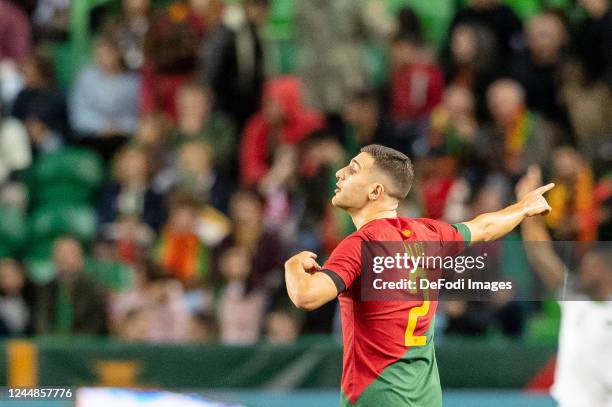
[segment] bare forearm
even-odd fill
[[[309,276],[303,269],[298,262],[288,260],[285,264],[285,280],[288,294],[292,302],[298,307],[302,298],[308,287],[308,282],[307,277]]]
[[[470,230],[473,241],[492,241],[500,238],[507,234],[511,231],[525,219],[527,215],[527,211],[521,203],[516,203],[496,212],[486,213],[478,216],[465,224]]]
[[[530,263],[546,286],[552,290],[558,288],[563,282],[565,275],[565,265],[555,252],[551,240],[551,238],[542,220],[538,218],[528,218],[521,224],[521,232],[525,250]]]

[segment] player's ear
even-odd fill
[[[379,183],[375,183],[372,188],[368,196],[369,199],[373,201],[374,200],[378,199],[383,194],[384,190],[384,189],[383,185]]]

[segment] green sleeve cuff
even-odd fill
[[[458,223],[450,225],[453,227],[461,234],[465,243],[465,247],[467,248],[471,242],[471,232],[469,228],[463,223]]]

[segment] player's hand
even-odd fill
[[[291,257],[287,262],[288,263],[298,264],[305,272],[309,273],[313,273],[318,271],[322,268],[316,261],[317,255],[314,253],[306,251],[303,251]]]
[[[541,183],[541,170],[536,166],[531,166],[528,170],[527,174],[517,183],[516,190],[516,194],[519,201],[523,206],[528,217],[548,214],[552,209],[546,200],[543,195],[554,187],[555,183],[550,183],[546,185],[538,187]]]

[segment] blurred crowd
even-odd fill
[[[104,3],[92,12],[93,37],[90,62],[78,68],[66,89],[58,84],[54,56],[47,45],[69,39],[70,4],[68,0],[0,1],[0,224],[0,236],[7,241],[12,218],[23,217],[29,230],[20,244],[7,245],[0,258],[0,327],[1,335],[62,334],[110,334],[126,340],[158,342],[208,341],[228,344],[289,343],[302,334],[337,332],[335,302],[307,315],[291,306],[284,290],[283,263],[294,251],[314,250],[322,261],[353,228],[348,216],[330,206],[337,170],[364,145],[378,143],[400,149],[414,160],[417,178],[408,200],[401,205],[400,214],[458,222],[512,203],[514,185],[530,164],[542,165],[546,179],[558,183],[548,198],[554,210],[545,220],[556,240],[612,240],[612,6],[608,0],[579,0],[562,8],[546,8],[523,20],[499,0],[470,0],[458,7],[442,41],[433,45],[418,14],[407,6],[392,14],[383,0],[295,0],[293,16],[294,67],[288,72],[275,72],[268,64],[275,49],[265,29],[274,0],[194,0],[176,1],[126,0]],[[528,311],[507,301],[501,304],[444,303],[439,310],[447,333],[480,334],[496,329],[520,337]],[[99,181],[90,180],[89,166],[102,168]],[[93,221],[91,231],[71,223]],[[44,178],[49,171],[64,172],[56,177]]]

